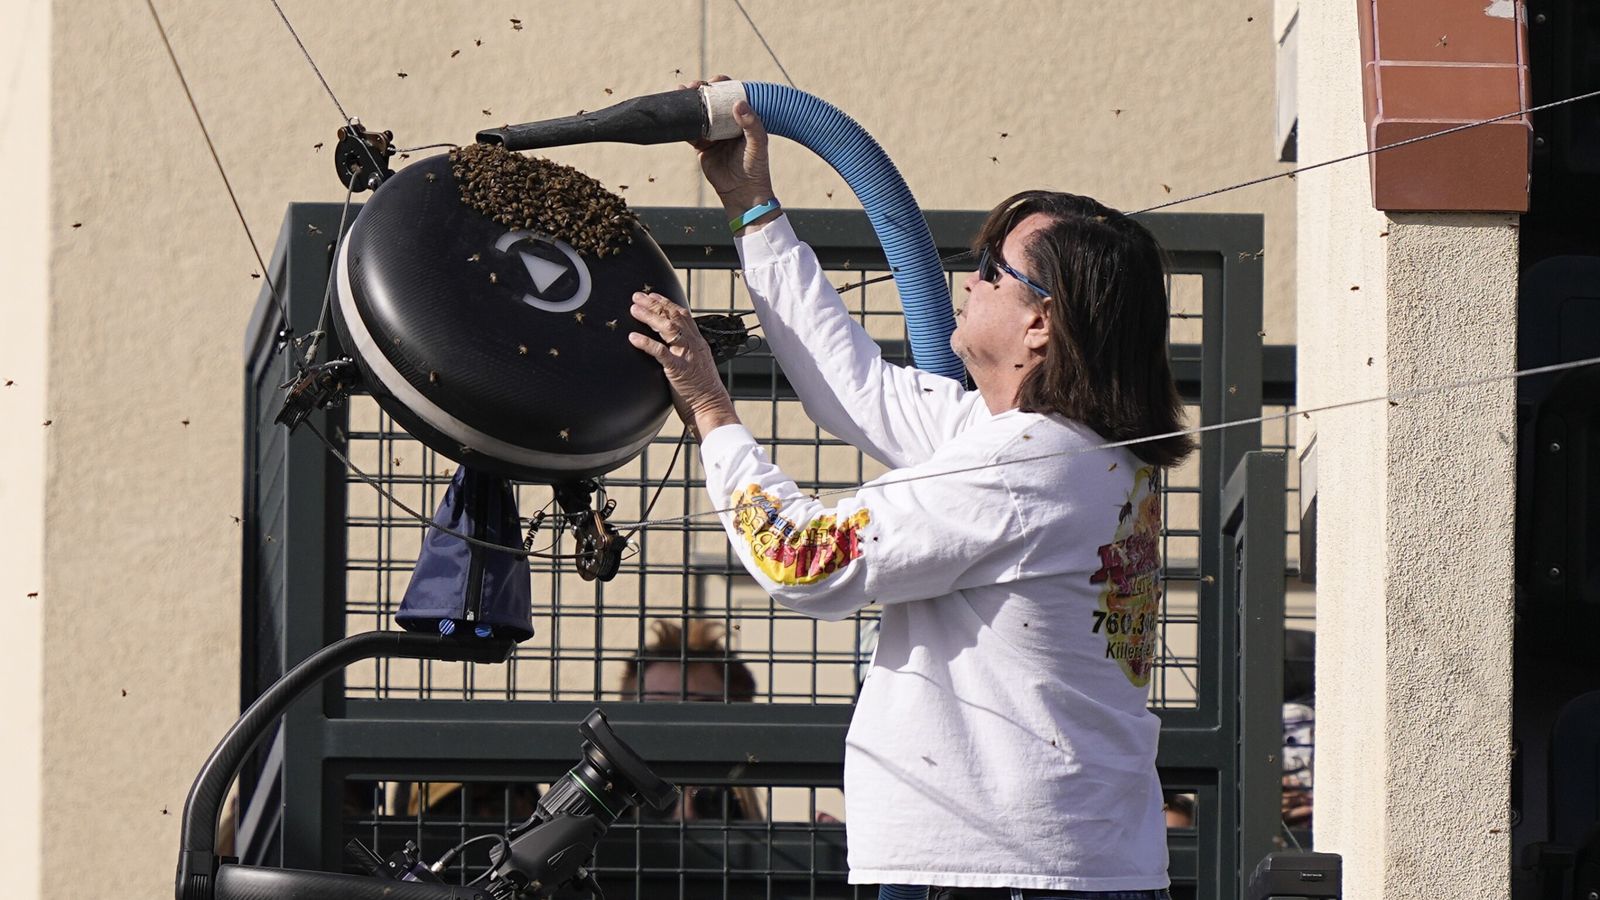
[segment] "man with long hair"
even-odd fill
[[[847,496],[810,497],[770,461],[742,424],[688,312],[654,294],[636,293],[632,313],[661,339],[633,333],[629,339],[663,365],[680,413],[700,438],[707,486],[740,560],[778,603],[820,619],[841,619],[874,602],[882,606],[880,639],[854,714],[845,747],[846,820],[851,883],[927,886],[937,898],[1086,898],[1152,900],[1168,894],[1163,798],[1155,767],[1159,720],[1146,708],[1160,600],[1160,473],[1191,452],[1166,355],[1168,310],[1161,250],[1140,223],[1087,197],[1043,191],[1017,193],[995,207],[975,240],[980,266],[961,286],[966,299],[951,341],[976,387],[884,362],[772,199],[765,130],[747,104],[739,104],[742,137],[698,146],[703,171],[730,213],[748,286],[769,345],[814,422],[893,469]]]

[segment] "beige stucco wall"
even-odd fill
[[[1504,383],[1316,414],[1298,432],[1303,447],[1315,437],[1319,489],[1316,849],[1343,854],[1347,896],[1369,898],[1508,895],[1514,387]],[[1515,369],[1516,217],[1436,214],[1389,217],[1372,209],[1367,168],[1358,164],[1312,172],[1298,179],[1299,398],[1306,408],[1440,384]],[[1320,0],[1302,4],[1299,85],[1301,158],[1328,158],[1364,149],[1357,35],[1349,3]]]
[[[6,212],[0,219],[0,330],[9,345],[0,364],[0,510],[4,510],[3,538],[0,542],[0,615],[5,621],[6,647],[0,658],[0,770],[7,773],[5,802],[0,803],[0,847],[6,848],[6,893],[21,897],[36,896],[40,883],[41,765],[43,714],[43,618],[50,597],[43,591],[44,553],[46,428],[46,381],[49,247],[47,193],[49,178],[48,143],[40,138],[49,128],[50,7],[46,0],[8,0],[0,5],[0,146],[0,208]]]
[[[45,521],[41,594],[52,614],[42,625],[20,613],[42,655],[5,662],[42,673],[42,732],[22,731],[16,754],[44,755],[42,848],[33,868],[74,873],[43,887],[40,896],[164,896],[170,890],[180,806],[198,765],[237,712],[241,342],[257,286],[253,259],[142,1],[55,0],[49,47],[50,110],[7,130],[7,164],[24,138],[38,175],[26,185],[36,209],[48,184],[48,230],[32,216],[33,268],[24,271],[20,328],[43,328],[43,259],[49,261],[49,334],[13,358],[50,426],[47,461],[35,430],[3,452],[48,491],[22,513]],[[926,208],[984,208],[1018,188],[1044,185],[1080,191],[1131,209],[1272,171],[1273,7],[1269,0],[1184,2],[808,3],[746,2],[798,85],[847,109],[885,146]],[[480,126],[559,114],[666,87],[702,68],[761,81],[782,78],[734,5],[722,0],[640,0],[582,4],[285,1],[285,8],[350,113],[410,144],[467,139]],[[286,202],[341,198],[329,155],[339,116],[268,4],[156,0],[262,252],[269,252]],[[588,147],[551,154],[617,186],[636,204],[690,205],[703,194],[693,157],[683,148]],[[1266,213],[1267,340],[1293,341],[1293,185],[1286,180],[1187,207]],[[833,174],[796,147],[775,154],[779,191],[789,206],[848,207],[854,203]],[[8,728],[26,700],[5,698]],[[29,369],[27,349],[50,348]],[[82,848],[94,847],[97,864],[83,866]]]

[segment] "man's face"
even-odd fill
[[[963,285],[967,300],[957,314],[957,325],[950,342],[953,351],[962,359],[980,390],[994,374],[1021,369],[1032,364],[1026,342],[1030,329],[1037,329],[1044,321],[1041,299],[1028,286],[1001,270],[997,284],[983,281],[976,272],[969,275]],[[1003,261],[1038,282],[1038,274],[1030,271],[1025,250],[1032,235],[1049,222],[1043,214],[1033,214],[1020,221],[1006,236],[999,250]]]
[[[701,701],[721,701],[725,699],[725,687],[716,666],[691,662],[684,666],[674,662],[654,662],[645,666],[640,686],[643,700],[660,702]]]

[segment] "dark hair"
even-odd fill
[[[659,620],[651,624],[653,638],[642,650],[640,656],[626,661],[621,686],[624,697],[636,697],[641,685],[643,669],[650,665],[670,663],[680,665],[686,673],[690,665],[708,666],[718,671],[726,688],[726,699],[733,702],[751,702],[755,693],[754,678],[749,668],[726,648],[722,640],[724,631],[719,623],[697,619],[688,621],[686,629],[675,623]]]
[[[1019,408],[1027,412],[1056,413],[1082,423],[1109,441],[1124,441],[1183,430],[1182,403],[1172,377],[1167,353],[1168,305],[1163,252],[1151,233],[1139,222],[1088,197],[1033,189],[1009,197],[991,212],[973,245],[998,252],[1007,234],[1030,214],[1044,214],[1050,222],[1029,237],[1025,261],[1009,260],[1051,292],[1050,334],[1043,363],[1028,373],[1018,391]],[[1175,435],[1132,445],[1130,449],[1141,461],[1166,468],[1181,463],[1196,446],[1190,435]]]

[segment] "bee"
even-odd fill
[[[511,18],[510,21],[512,29],[518,31],[523,30],[522,20],[515,18]]]
[[[399,78],[403,79],[408,77],[408,73],[402,71],[396,73]]]
[[[428,376],[429,384],[438,384],[440,380],[440,373],[435,370],[430,370]]]
[[[191,424],[191,420],[187,418],[181,419],[181,424],[186,427]]]
[[[431,183],[436,181],[436,173],[428,172],[425,176],[425,180]]]
[[[552,357],[559,357],[560,354],[558,348],[551,347],[548,351],[548,355]]]
[[[691,225],[684,225],[683,228],[685,234],[694,234],[696,229]]]
[[[988,158],[990,158],[991,162],[996,164],[998,163],[998,159],[996,156],[992,156]]]
[[[1353,285],[1349,288],[1353,292],[1361,290],[1359,285]]]
[[[450,58],[454,58],[458,56],[461,52],[458,48],[450,53]]]
[[[584,321],[586,315],[580,311],[574,313],[574,317],[576,322],[581,325]]]
[[[603,88],[605,94],[610,95],[614,93],[613,89],[609,87],[605,87],[607,88]]]
[[[468,262],[478,262],[481,258],[481,253],[475,253],[470,256],[467,259]]]
[[[322,147],[324,146],[323,142],[318,142],[313,145],[314,152],[319,152]]]
[[[615,330],[618,324],[618,320],[614,319],[612,320],[608,320],[606,324],[609,329]]]
[[[1108,468],[1107,472],[1115,471],[1118,467],[1118,463],[1112,462]]]
[[[309,233],[313,235],[318,235],[323,233],[320,228],[313,224],[308,224],[307,227]]]
[[[489,280],[492,285],[498,282],[497,274],[493,272],[489,272]]]
[[[492,111],[486,108],[481,110],[482,114],[485,116],[492,116]]]
[[[656,179],[653,175],[648,175],[647,178],[648,182],[653,183],[654,183]]]
[[[1010,134],[1007,132],[1000,132],[999,135],[1000,138],[1003,139],[1007,138]]]
[[[517,349],[520,356],[527,356],[529,352],[528,347],[524,344],[519,344]]]
[[[563,428],[558,433],[560,438],[564,441],[570,440],[570,428]]]
[[[482,39],[476,39],[475,42],[475,46],[482,46],[483,42]]]
[[[1166,194],[1170,194],[1172,192],[1172,188],[1168,185],[1163,183],[1161,186]]]
[[[1114,108],[1111,110],[1115,116],[1120,116],[1123,110],[1119,108]]]
[[[253,279],[259,279],[262,277],[259,273],[251,272],[249,276]]]
[[[47,419],[42,422],[43,427],[48,427],[53,424],[53,419]]]
[[[622,184],[618,186],[621,191],[627,191],[630,185]]]

